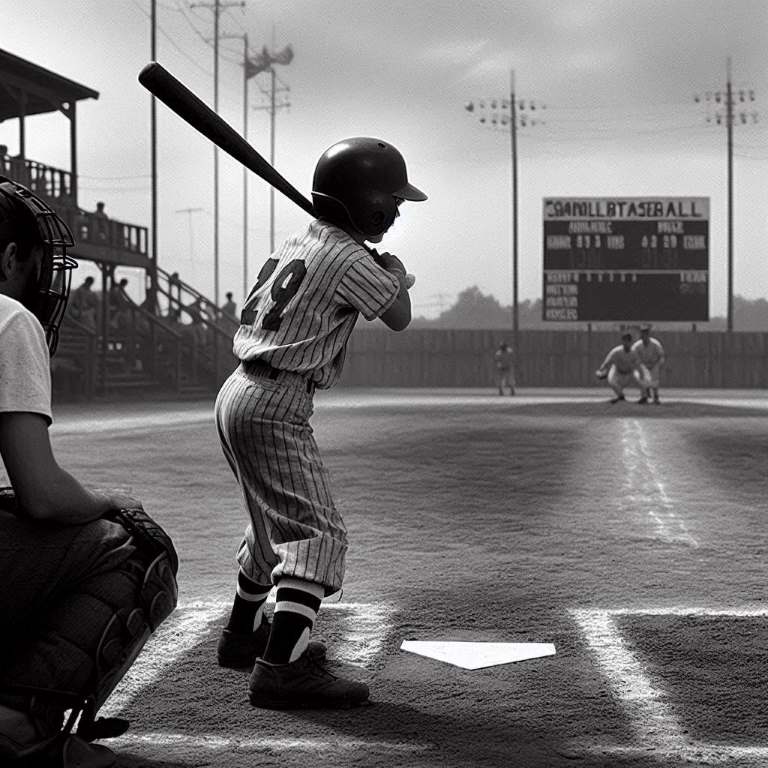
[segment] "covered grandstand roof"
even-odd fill
[[[0,121],[18,117],[21,111],[19,98],[22,93],[26,95],[26,104],[23,111],[26,116],[58,111],[63,104],[90,98],[98,99],[98,92],[26,60],[0,49]]]

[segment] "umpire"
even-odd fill
[[[69,292],[71,271],[77,264],[66,252],[74,244],[68,227],[43,201],[21,185],[0,176],[0,455],[12,487],[0,489],[0,688],[0,764],[102,768],[116,764],[110,749],[91,741],[125,732],[128,722],[94,717],[135,659],[152,631],[172,612],[177,602],[176,556],[169,538],[143,511],[139,502],[128,497],[88,490],[56,463],[47,430],[52,420],[50,365]]]

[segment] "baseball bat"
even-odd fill
[[[212,142],[291,200],[308,213],[314,216],[315,212],[311,201],[303,195],[291,184],[253,147],[234,129],[191,91],[157,62],[151,62],[142,69],[138,77],[140,83],[180,117],[205,136]]]
[[[232,157],[287,197],[310,215],[317,216],[312,202],[300,192],[286,179],[253,147],[230,125],[160,64],[155,61],[145,65],[139,74],[138,79],[141,84],[187,123]],[[415,283],[415,276],[408,274],[406,279],[410,287]]]

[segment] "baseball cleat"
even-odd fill
[[[220,637],[217,648],[217,658],[219,666],[234,669],[251,668],[258,657],[262,655],[268,642],[271,625],[265,617],[260,625],[253,633],[238,633],[224,628]],[[321,641],[310,641],[304,653],[319,663],[325,662],[327,651],[326,647]]]
[[[625,399],[624,395],[620,395],[613,398],[608,401],[612,404],[614,404],[620,401],[624,401]]]
[[[272,709],[346,709],[362,705],[368,701],[369,689],[366,684],[353,681],[334,675],[305,654],[295,661],[285,664],[271,664],[260,658],[256,660],[249,681],[249,696],[251,704],[258,707]]]
[[[637,401],[638,404],[647,404],[648,402],[648,398],[645,396],[641,396]]]

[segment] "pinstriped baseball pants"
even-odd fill
[[[237,560],[246,575],[258,584],[276,583],[280,577],[289,576],[316,583],[324,587],[327,595],[340,589],[343,581],[347,543],[346,527],[332,500],[328,473],[322,462],[309,420],[313,411],[312,395],[306,391],[306,379],[284,371],[274,380],[263,374],[246,373],[240,366],[223,384],[216,399],[215,418],[223,452],[239,484],[250,521],[237,554]]]

